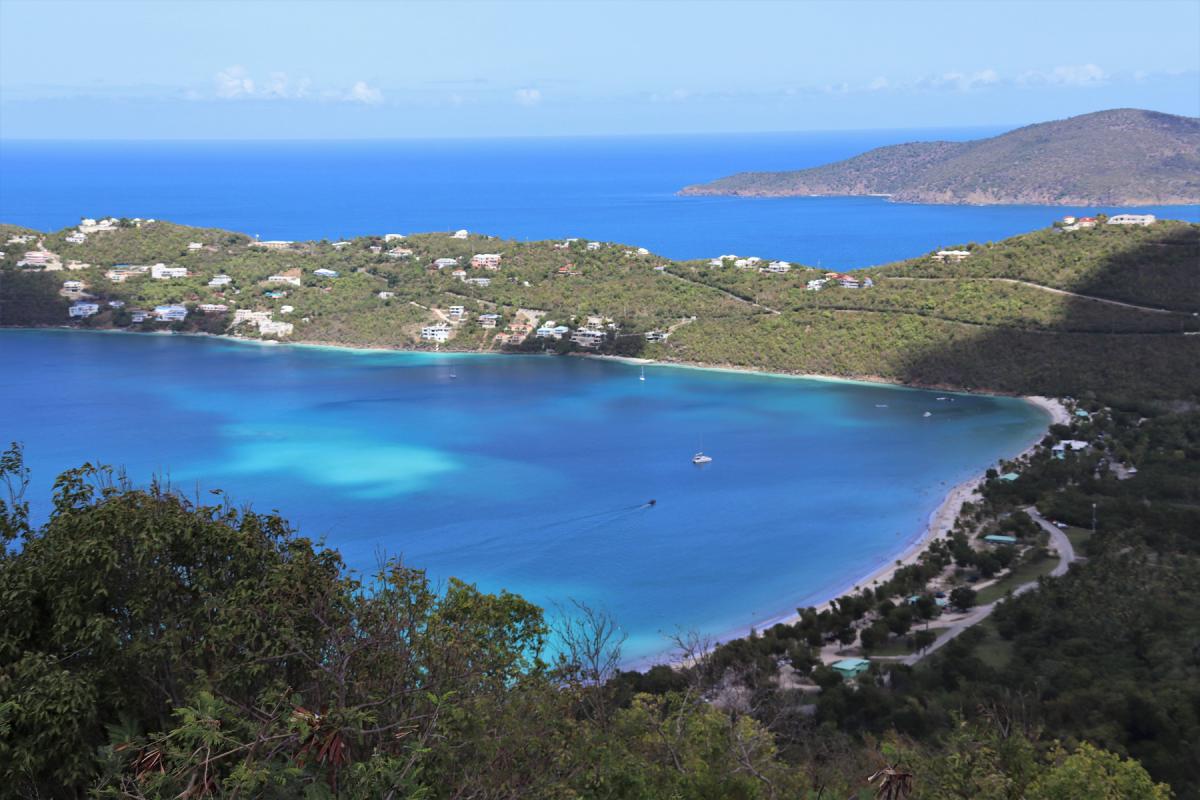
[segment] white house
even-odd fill
[[[423,327],[421,331],[421,339],[437,342],[444,342],[448,340],[450,335],[450,327],[444,323],[438,323],[430,326]]]
[[[490,313],[480,315],[478,319],[479,325],[484,328],[496,328],[500,318],[500,314]]]
[[[291,323],[268,320],[264,322],[260,322],[258,326],[260,334],[264,336],[272,336],[281,337],[289,335],[293,332],[295,326]]]
[[[468,238],[468,231],[465,229],[461,229],[452,234],[451,238],[455,239],[464,240]]]
[[[296,286],[301,286],[301,277],[293,275],[276,274],[268,277],[267,280],[270,283],[284,283]]]
[[[287,249],[292,246],[293,242],[284,240],[277,240],[259,241],[258,240],[250,242],[250,246],[273,250],[280,250]]]
[[[606,336],[604,331],[585,329],[577,329],[570,335],[570,340],[581,347],[592,349],[598,348],[605,342]]]
[[[99,313],[99,304],[90,302],[75,302],[69,309],[69,316],[72,318],[85,318],[93,315]]]
[[[199,310],[203,313],[207,314],[224,313],[228,311],[228,306],[225,304],[218,304],[206,303],[199,306]]]
[[[81,281],[73,280],[63,281],[62,290],[69,293],[75,293],[82,292],[84,288],[84,283]]]
[[[765,269],[766,272],[780,274],[789,272],[791,268],[790,262],[784,261],[771,261]]]
[[[390,299],[395,297],[395,293],[391,291],[380,291],[377,296],[381,299]]]
[[[254,311],[247,309],[237,309],[235,313],[232,324],[236,326],[246,322],[249,322],[257,326],[264,322],[269,322],[271,319],[271,312],[267,311]]]
[[[335,249],[340,250],[351,245],[352,242],[343,240],[331,243],[331,246]]]
[[[643,256],[651,254],[648,249],[640,246],[637,250],[637,254]]]
[[[125,306],[125,302],[120,300],[111,300],[106,304],[112,308],[121,308]]]
[[[958,262],[963,260],[971,255],[970,251],[962,250],[940,250],[932,256],[933,260],[941,262]]]
[[[72,244],[81,244],[87,241],[87,234],[76,232],[65,237],[65,242]]]
[[[445,257],[437,259],[433,262],[433,266],[438,269],[443,269],[457,266],[458,262],[456,258]]]
[[[463,316],[465,312],[464,306],[460,305],[449,306],[448,313],[449,317],[459,318]]]
[[[399,247],[395,247],[388,250],[385,254],[387,257],[395,259],[408,258],[413,255],[413,251],[410,249]]]
[[[1052,446],[1052,454],[1055,459],[1064,459],[1066,452],[1086,450],[1089,446],[1089,443],[1082,440],[1064,440]]]
[[[188,312],[184,306],[176,304],[164,305],[156,306],[154,310],[154,316],[160,321],[168,322],[183,321],[187,316]]]
[[[464,280],[465,283],[482,287],[486,287],[490,286],[491,278],[481,277],[471,278]]]
[[[158,280],[165,280],[175,278],[184,278],[188,277],[188,270],[184,267],[169,267],[162,263],[158,263],[151,266],[150,273],[152,278]]]
[[[495,253],[484,253],[474,255],[471,259],[470,266],[477,269],[482,268],[490,270],[498,270],[501,265],[501,254]]]
[[[320,268],[313,271],[313,275],[321,277],[337,278],[340,274],[337,271],[325,268]]]
[[[207,285],[210,287],[219,287],[231,284],[232,278],[225,274],[218,274],[208,281]]]
[[[384,239],[385,243],[399,240],[403,240],[407,237],[405,235],[397,233],[389,233],[384,235]]]
[[[669,337],[669,332],[655,330],[646,332],[644,336],[647,342],[661,342],[666,341]]]
[[[810,280],[806,283],[806,291],[818,291],[827,283],[827,279],[816,279]]]
[[[53,254],[45,250],[30,251],[25,253],[20,265],[43,265],[53,259]]]
[[[724,261],[719,258],[710,259],[709,264],[710,267],[719,268],[724,266]]]
[[[143,323],[150,316],[150,312],[143,310],[130,310],[131,322],[137,324]]]
[[[1122,225],[1145,226],[1153,224],[1156,220],[1156,216],[1151,214],[1119,214],[1108,218],[1107,225]]]
[[[601,246],[601,242],[587,242],[586,249],[590,251],[595,251],[599,250]]]
[[[194,252],[202,250],[204,246],[201,242],[190,242],[187,246],[187,251]]]
[[[852,289],[857,289],[861,287],[861,283],[858,278],[850,275],[840,275],[837,279],[838,284],[843,288]]]

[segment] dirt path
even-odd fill
[[[1174,315],[1188,315],[1189,312],[1142,305],[1079,293],[1047,286],[1028,281],[1017,279],[983,277],[961,278],[939,278],[896,276],[887,276],[885,280],[904,280],[940,282],[951,281],[963,281],[967,280],[1000,282],[1030,287],[1054,294],[1073,297],[1090,301],[1152,313]]]

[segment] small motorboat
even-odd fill
[[[932,413],[928,411],[925,411],[922,416],[926,418],[931,417]]]
[[[702,452],[697,452],[692,458],[692,463],[698,465],[706,464],[712,462],[713,459]]]

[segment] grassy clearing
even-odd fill
[[[997,582],[978,591],[976,600],[977,604],[982,605],[1001,599],[1010,591],[1021,585],[1035,580],[1050,573],[1058,563],[1058,558],[1042,558],[1032,562],[1021,563],[1008,575]]]
[[[871,656],[901,656],[908,655],[914,652],[914,648],[910,646],[910,640],[917,629],[915,627],[912,632],[904,636],[894,638],[884,645],[873,649],[869,654]],[[933,627],[928,629],[939,636],[949,628],[944,627]]]

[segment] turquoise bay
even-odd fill
[[[0,330],[0,400],[5,408],[3,439],[23,441],[34,478],[35,514],[45,516],[50,485],[58,471],[89,461],[122,466],[136,483],[160,474],[188,494],[219,488],[259,511],[278,509],[306,534],[338,548],[352,567],[369,571],[383,555],[399,555],[441,581],[455,575],[488,590],[507,588],[550,608],[574,598],[611,611],[629,635],[627,657],[644,658],[666,649],[665,635],[687,628],[721,636],[826,599],[893,559],[921,534],[929,516],[952,485],[1021,450],[1045,430],[1046,413],[1018,399],[959,395],[876,385],[649,366],[643,383],[636,366],[590,359],[353,351],[297,346],[261,346],[197,337]],[[715,457],[705,468],[689,463],[698,448]]]

